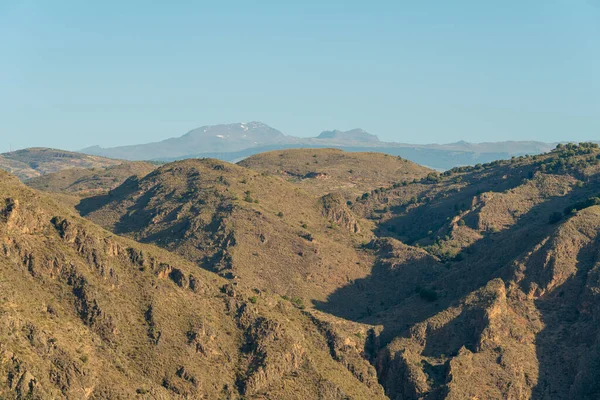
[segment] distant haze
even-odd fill
[[[313,138],[323,131],[364,129],[385,141],[412,143],[434,143],[532,140],[547,142],[595,140],[600,136],[600,24],[600,8],[595,1],[466,2],[347,2],[343,0],[290,2],[156,2],[128,1],[78,2],[33,0],[0,2],[0,46],[3,61],[0,65],[0,152],[34,145],[75,150],[94,145],[110,147],[153,142],[180,136],[197,127],[245,121],[264,121],[288,135]]]
[[[556,144],[533,141],[509,141],[475,144],[462,141],[457,143],[421,145],[380,141],[378,137],[362,129],[325,131],[315,137],[307,138],[287,135],[261,122],[254,121],[247,123],[223,124],[212,126],[204,126],[193,130],[182,136],[170,138],[162,141],[107,148],[93,146],[80,150],[84,153],[116,159],[170,161],[188,158],[217,158],[225,161],[236,162],[252,155],[273,150],[279,150],[295,148],[336,148],[351,152],[378,152],[402,157],[422,165],[442,170],[464,165],[473,165],[528,154],[537,154],[551,150]]]

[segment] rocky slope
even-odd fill
[[[353,333],[367,330],[360,325],[340,322],[333,318],[303,311],[291,302],[262,291],[247,291],[166,251],[116,236],[75,215],[45,195],[28,188],[6,173],[0,171],[0,236],[2,240],[0,265],[0,397],[8,399],[84,398],[99,399],[134,398],[287,399],[316,398],[323,399],[384,398],[373,368],[360,356],[364,342]]]
[[[393,399],[447,398],[451,399],[480,398],[593,399],[599,395],[594,365],[598,360],[597,296],[600,291],[597,280],[600,210],[599,157],[597,146],[585,145],[560,148],[550,154],[453,171],[441,176],[430,176],[421,182],[401,184],[368,193],[352,208],[356,215],[365,215],[377,223],[376,233],[381,237],[369,245],[378,259],[370,276],[337,291],[318,308],[351,320],[384,327],[376,338],[372,360],[388,396]],[[361,306],[347,307],[351,300]]]
[[[36,387],[53,389],[56,365],[46,345],[32,350],[30,319],[39,330],[58,338],[71,334],[59,343],[84,343],[67,352],[80,371],[102,362],[112,386],[91,372],[86,375],[95,383],[74,385],[97,398],[116,397],[110,390],[139,390],[157,397],[357,399],[369,398],[410,399],[596,399],[600,394],[596,365],[600,362],[599,315],[600,150],[593,144],[561,146],[547,154],[454,169],[440,174],[423,169],[421,175],[397,174],[398,179],[387,186],[372,186],[361,194],[327,189],[320,179],[295,180],[277,172],[276,161],[261,172],[216,160],[190,160],[168,164],[139,179],[130,179],[109,193],[84,200],[78,208],[83,215],[113,231],[109,233],[57,206],[47,197],[3,178],[2,233],[5,239],[0,265],[9,279],[3,281],[0,318],[9,317],[0,332],[0,351],[10,397],[24,396]],[[318,167],[343,170],[344,163],[324,156]],[[44,296],[52,296],[60,317],[53,317]],[[69,270],[86,279],[84,290]],[[67,382],[79,382],[79,375],[72,371]],[[117,232],[147,244],[119,238]],[[130,381],[139,374],[144,385]],[[212,386],[205,377],[219,376]],[[348,177],[331,173],[341,183]]]
[[[155,169],[156,165],[143,162],[124,162],[124,163],[112,166],[96,168],[71,168],[48,174],[27,180],[27,185],[35,189],[50,192],[62,193],[74,195],[81,197],[87,197],[95,195],[104,194],[120,185],[126,180],[131,177],[142,178]]]
[[[117,165],[121,164],[123,161],[79,153],[70,152],[62,150],[43,148],[30,148],[7,153],[0,154],[0,168],[14,174],[22,180],[26,180],[70,168],[99,168]]]
[[[336,205],[302,190],[284,179],[212,159],[174,162],[159,168],[141,180],[130,180],[107,195],[83,200],[78,208],[83,215],[108,229],[143,242],[151,242],[175,252],[206,269],[248,285],[306,301],[314,299],[324,300],[329,293],[352,280],[366,276],[369,271],[369,261],[359,248],[361,242],[370,240],[372,233],[349,224],[352,217],[344,201]]]

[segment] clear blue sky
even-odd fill
[[[312,136],[326,129],[364,128],[383,139],[413,143],[529,139],[549,141],[600,139],[600,0],[474,1],[159,1],[0,0],[0,151],[31,146],[50,146],[75,150],[90,145],[112,146],[152,141],[181,135],[200,125],[257,120],[293,135]]]

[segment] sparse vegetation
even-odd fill
[[[142,179],[133,179],[107,196],[81,202],[78,210],[104,227],[147,244],[113,235],[53,204],[50,198],[4,179],[0,181],[0,229],[5,238],[0,258],[4,298],[0,296],[0,335],[4,348],[20,357],[19,371],[11,362],[0,362],[0,378],[26,370],[35,377],[37,388],[53,388],[38,398],[76,397],[85,387],[73,366],[87,371],[85,388],[93,386],[91,397],[99,397],[114,382],[125,388],[123,399],[143,393],[150,396],[204,398],[268,396],[286,399],[285,388],[300,386],[308,399],[328,395],[380,399],[405,395],[395,390],[416,387],[423,377],[422,397],[448,392],[459,399],[465,392],[483,398],[532,397],[537,385],[556,390],[557,377],[569,387],[556,398],[582,397],[574,377],[588,388],[593,380],[586,363],[596,356],[587,350],[596,345],[595,304],[594,246],[600,238],[600,197],[592,197],[600,170],[591,160],[600,152],[593,146],[569,145],[545,155],[521,157],[438,173],[423,168],[419,174],[393,163],[394,176],[376,177],[332,150],[280,151],[272,155],[253,157],[256,172],[240,166],[211,160],[187,160],[165,165]],[[564,339],[564,331],[587,332],[588,347]],[[63,390],[49,379],[66,368],[72,378]],[[571,368],[555,372],[544,365],[558,366],[566,357]],[[373,164],[400,161],[395,157],[373,157]],[[460,367],[468,364],[471,372],[465,377]],[[522,371],[529,371],[535,379],[523,379]],[[565,169],[551,166],[563,158]],[[317,153],[319,170],[310,162]],[[15,398],[14,388],[5,398]]]
[[[300,297],[292,297],[290,301],[293,304],[297,307],[301,309],[305,309],[304,302]]]

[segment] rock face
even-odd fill
[[[359,233],[360,229],[358,222],[346,204],[346,201],[341,194],[328,194],[321,198],[321,200],[323,207],[323,214],[331,223],[341,227],[353,233]]]
[[[590,295],[598,290],[596,276],[598,249],[591,250],[599,240],[600,208],[593,207],[567,221],[552,234],[512,264],[500,268],[492,275],[503,276],[490,281],[482,288],[471,292],[447,308],[439,307],[428,319],[410,325],[406,334],[394,339],[377,354],[376,364],[380,380],[390,398],[420,398],[440,395],[444,398],[593,398],[599,393],[589,372],[589,360],[597,357],[598,331],[590,317],[599,310],[589,302]],[[445,303],[444,297],[454,297],[452,289],[437,280],[438,302]],[[564,337],[568,331],[574,338]],[[587,346],[580,346],[582,339]]]

